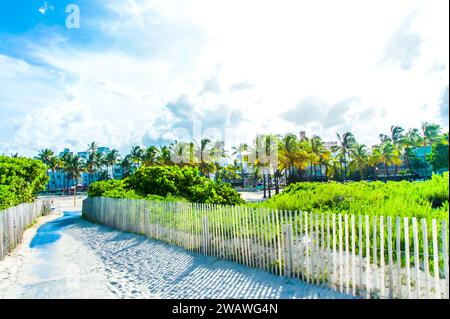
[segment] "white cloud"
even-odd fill
[[[70,43],[63,38],[48,39],[44,45],[28,40],[27,46],[29,58],[45,66],[37,66],[0,56],[0,67],[10,73],[0,77],[1,85],[9,88],[0,94],[0,114],[3,107],[22,109],[21,113],[5,118],[16,118],[20,128],[0,137],[2,143],[21,143],[23,153],[30,147],[38,148],[46,146],[45,136],[50,135],[53,144],[62,147],[66,138],[64,127],[59,124],[41,128],[36,118],[45,113],[48,121],[63,121],[72,132],[80,130],[75,136],[83,146],[89,138],[104,144],[125,148],[132,144],[165,139],[163,135],[173,128],[173,123],[165,123],[163,119],[171,119],[171,114],[166,105],[184,95],[192,106],[191,114],[210,123],[229,124],[227,117],[235,116],[240,119],[236,131],[239,138],[249,138],[266,130],[274,133],[297,132],[303,129],[333,140],[337,131],[352,130],[363,143],[370,144],[376,141],[380,132],[388,132],[390,125],[419,126],[421,121],[438,122],[448,129],[442,114],[442,97],[449,83],[448,1],[408,1],[410,0],[362,2],[358,0],[330,1],[209,1],[177,1],[115,0],[105,4],[117,19],[99,18],[86,23],[99,29],[111,39],[103,51]],[[303,122],[287,121],[282,117],[308,97],[320,100],[327,109],[353,96],[358,102],[342,109],[335,117],[316,107],[304,111],[310,120]],[[84,114],[78,122],[70,123],[66,119],[74,119],[74,111]]]
[[[52,11],[54,10],[54,6],[47,4],[49,3],[45,1],[42,6],[38,8],[38,11],[43,15],[45,15],[48,10]]]

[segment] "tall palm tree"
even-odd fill
[[[130,158],[136,168],[139,168],[141,165],[145,150],[140,146],[133,146],[130,153]]]
[[[131,158],[130,155],[128,155],[124,157],[124,158],[120,163],[123,173],[123,177],[127,177],[131,174],[133,166],[133,163]]]
[[[145,151],[142,158],[144,167],[145,166],[153,166],[158,164],[158,159],[160,155],[159,153],[159,149],[155,146],[149,146]]]
[[[280,170],[284,170],[285,174],[286,182],[293,175],[293,171],[295,163],[296,153],[298,149],[298,139],[296,135],[290,133],[280,138],[278,149],[279,151],[279,156]]]
[[[50,167],[52,159],[55,155],[53,151],[49,149],[44,149],[40,151],[38,155],[38,159],[40,159],[47,167],[48,168]],[[47,189],[49,189],[51,185],[47,185]],[[47,175],[49,175],[48,173],[47,171]],[[18,154],[17,155],[18,157]]]
[[[233,150],[232,156],[238,155],[240,159],[241,175],[242,183],[243,188],[244,186],[244,162],[247,161],[248,161],[248,153],[247,155],[248,149],[248,144],[244,143],[241,143],[237,146],[233,146],[232,150]]]
[[[338,133],[337,132],[338,141],[338,145],[333,147],[332,150],[333,152],[337,152],[338,156],[341,160],[341,170],[344,165],[342,175],[343,181],[347,175],[347,165],[349,161],[349,154],[350,150],[352,147],[356,142],[356,140],[354,136],[351,132],[347,132],[342,135],[342,136]]]
[[[364,144],[357,144],[356,142],[350,150],[351,159],[349,163],[349,165],[350,169],[355,170],[359,172],[360,178],[361,180],[365,179],[364,171],[366,167],[368,164],[369,156],[367,152],[366,147]]]
[[[320,137],[315,135],[310,140],[311,150],[316,160],[313,163],[314,175],[316,171],[316,164],[319,164],[320,168],[320,178],[322,181],[322,169],[323,163],[327,161],[329,158],[331,154],[330,153],[326,148],[321,138]]]
[[[107,153],[106,155],[104,160],[105,160],[107,176],[109,173],[108,168],[111,167],[111,178],[114,179],[114,167],[117,163],[119,159],[120,155],[118,150],[114,149]]]
[[[80,156],[76,155],[74,156],[70,155],[68,158],[68,162],[66,164],[65,169],[67,173],[69,180],[75,180],[74,191],[74,199],[76,205],[76,196],[78,183],[85,166]]]
[[[411,169],[410,159],[411,157],[414,159],[418,160],[417,148],[421,146],[423,143],[422,138],[418,129],[416,128],[410,128],[406,133],[403,140],[402,145],[403,143],[405,160],[407,162],[407,166]]]
[[[195,161],[198,163],[200,176],[204,176],[206,170],[211,171],[211,166],[212,164],[210,155],[211,153],[211,147],[212,141],[208,138],[204,138],[200,141],[200,145],[196,145],[195,151],[196,155]]]
[[[422,146],[429,146],[435,142],[440,140],[441,138],[440,134],[441,130],[441,129],[440,125],[432,123],[424,122],[421,127],[421,134],[422,132],[421,138],[422,142]]]
[[[157,159],[159,165],[172,165],[173,163],[171,159],[171,151],[169,146],[160,146]]]
[[[92,154],[96,153],[98,149],[98,144],[95,142],[90,142],[92,143],[88,144],[88,148],[87,151]]]
[[[90,153],[85,163],[85,170],[88,174],[89,178],[88,185],[89,185],[92,183],[93,179],[93,175],[95,172],[96,168],[96,164],[95,157],[96,153]]]
[[[393,165],[398,165],[401,163],[400,156],[398,149],[395,148],[393,143],[389,140],[386,140],[379,146],[380,158],[379,158],[381,162],[383,162],[385,170],[386,177],[386,181],[387,180],[389,176],[388,171],[388,166]]]
[[[53,179],[54,189],[58,188],[57,187],[56,180],[56,171],[59,170],[62,165],[61,164],[61,160],[60,158],[56,156],[53,156],[49,158],[48,166],[50,169],[52,173]]]
[[[211,156],[213,163],[213,168],[215,172],[215,178],[216,182],[221,179],[220,178],[221,166],[222,159],[226,158],[227,156],[225,148],[225,144],[224,141],[220,140],[216,141],[211,149]]]

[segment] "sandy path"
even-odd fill
[[[23,242],[17,250],[0,263],[0,298],[345,298],[349,297],[326,289],[307,285],[297,280],[289,280],[227,261],[191,253],[180,248],[85,221],[78,212],[66,212],[64,215],[45,217],[45,223],[37,229],[28,230]]]

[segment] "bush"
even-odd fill
[[[42,190],[44,190],[49,179],[47,175],[47,168],[41,161],[37,160],[22,158],[12,158],[4,156],[0,156],[0,210],[1,210],[24,203],[34,201],[36,193]]]
[[[153,166],[151,167],[144,167],[138,170],[128,178],[122,181],[117,181],[113,180],[94,183],[90,186],[88,193],[89,197],[98,197],[103,196],[117,198],[145,198],[150,200],[183,201],[188,201],[202,203],[210,203],[228,205],[234,205],[243,203],[243,201],[238,193],[227,184],[221,183],[217,183],[205,177],[199,176],[197,169],[189,167],[167,166]]]
[[[430,218],[448,219],[449,213],[448,205],[449,199],[449,175],[447,171],[443,176],[435,175],[428,181],[410,182],[406,181],[396,182],[390,181],[386,183],[382,182],[351,182],[343,184],[335,182],[323,183],[298,183],[288,186],[282,193],[263,203],[256,205],[284,210],[299,210],[317,212],[348,213],[353,214],[395,216],[412,216]]]

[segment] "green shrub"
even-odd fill
[[[199,176],[198,170],[190,167],[166,166],[154,166],[150,167],[144,167],[138,170],[128,178],[122,181],[117,181],[113,180],[93,183],[90,187],[88,193],[89,197],[99,197],[103,196],[117,198],[145,198],[151,200],[158,201],[163,199],[167,201],[186,201],[202,203],[210,203],[228,205],[242,204],[243,202],[238,193],[227,184],[223,183],[217,183],[205,177]]]
[[[45,189],[49,179],[47,175],[47,168],[41,161],[37,160],[22,158],[12,158],[4,156],[0,156],[0,211],[9,207],[18,205],[22,203],[31,202],[35,199],[35,194],[40,191]]]
[[[447,171],[443,176],[435,175],[428,181],[410,182],[406,181],[396,182],[351,182],[342,184],[337,182],[321,183],[298,183],[290,185],[280,194],[265,202],[252,205],[274,208],[284,210],[299,210],[315,212],[348,213],[352,214],[394,216],[410,216],[430,218],[448,219],[449,213],[448,207],[449,197],[449,175]]]

